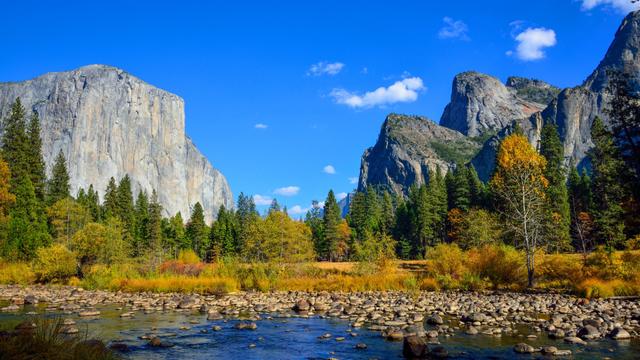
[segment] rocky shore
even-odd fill
[[[242,331],[259,329],[259,321],[277,317],[310,317],[315,316],[344,319],[350,323],[354,334],[361,328],[377,331],[389,341],[404,341],[404,356],[411,358],[447,356],[447,351],[438,345],[438,339],[459,335],[512,336],[522,338],[522,342],[513,347],[518,354],[539,352],[558,356],[571,354],[571,350],[559,349],[554,346],[536,347],[527,344],[527,340],[543,337],[565,341],[557,344],[585,345],[589,342],[609,338],[620,342],[640,336],[640,303],[636,300],[612,299],[590,301],[564,295],[546,294],[444,292],[425,292],[417,293],[389,292],[334,293],[275,292],[271,293],[246,292],[221,296],[93,291],[70,287],[38,286],[0,286],[0,301],[4,301],[3,312],[20,312],[25,305],[42,304],[39,311],[63,313],[69,315],[64,329],[71,334],[75,332],[73,317],[100,317],[100,307],[115,306],[122,318],[155,312],[183,312],[193,314],[195,321],[212,321],[226,319],[243,319],[234,328]],[[149,335],[149,346],[167,347],[171,344]],[[358,344],[355,348],[366,348],[366,344]]]

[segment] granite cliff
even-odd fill
[[[225,178],[199,151],[185,133],[184,101],[180,97],[155,87],[117,68],[101,65],[90,65],[71,71],[50,73],[22,82],[0,83],[0,118],[5,118],[16,98],[20,98],[28,113],[37,112],[41,122],[44,160],[49,174],[56,155],[61,150],[68,160],[68,169],[71,180],[71,190],[74,195],[80,187],[86,188],[92,183],[102,197],[110,177],[118,179],[129,173],[134,191],[158,189],[159,198],[166,215],[172,215],[179,211],[187,218],[193,204],[200,202],[204,208],[207,219],[211,220],[221,205],[233,206],[232,194]]]

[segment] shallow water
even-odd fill
[[[78,329],[87,331],[90,336],[102,339],[106,342],[120,341],[128,345],[131,351],[125,354],[125,358],[134,359],[322,359],[330,358],[345,359],[402,359],[402,343],[385,341],[379,333],[362,329],[351,329],[347,320],[313,318],[279,318],[267,319],[268,314],[263,315],[263,320],[257,321],[258,329],[254,331],[233,329],[238,319],[207,321],[206,316],[198,313],[174,312],[144,314],[138,312],[134,318],[119,318],[120,312],[113,305],[98,308],[102,313],[100,317],[91,319],[80,318],[75,315],[48,313],[44,316],[61,316],[76,320]],[[550,340],[541,332],[535,340],[514,336],[502,336],[457,334],[451,337],[440,337],[440,342],[454,358],[467,359],[524,359],[545,358],[541,355],[518,355],[512,351],[514,343],[525,342],[534,346],[553,345],[561,349],[571,349],[573,353],[571,359],[640,359],[640,340],[622,341],[603,340],[590,343],[586,346],[565,344],[562,340]],[[29,317],[25,312],[34,311],[42,313],[42,305],[36,308],[27,306],[21,313],[0,313],[0,322],[4,328]],[[154,348],[147,346],[147,342],[138,338],[146,334],[153,334],[176,345],[171,348]],[[367,350],[358,350],[353,347],[360,342],[367,344]],[[519,332],[525,334],[532,333],[527,327],[520,327]],[[328,339],[318,339],[326,332],[333,336]],[[222,326],[222,331],[211,331],[214,325]],[[344,337],[345,341],[337,341],[335,337]],[[191,320],[197,320],[199,324],[190,324]],[[184,325],[189,330],[179,330]],[[352,331],[358,336],[351,336]]]

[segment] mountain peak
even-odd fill
[[[601,92],[608,84],[608,71],[615,71],[620,72],[633,81],[637,83],[640,78],[640,10],[630,13],[625,17],[617,31],[613,40],[605,56],[596,69],[585,81],[584,86],[595,92]]]

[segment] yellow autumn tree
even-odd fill
[[[501,143],[496,160],[496,169],[491,182],[491,187],[496,200],[497,207],[504,219],[508,229],[513,235],[514,246],[523,249],[525,253],[529,288],[534,285],[535,275],[535,267],[534,256],[542,242],[544,217],[545,189],[548,185],[548,180],[543,176],[546,165],[546,160],[530,144],[525,136],[518,134],[513,134],[506,137]]]
[[[5,219],[7,217],[10,206],[15,202],[15,197],[10,191],[10,183],[11,175],[10,170],[8,165],[0,155],[0,223],[2,223]]]

